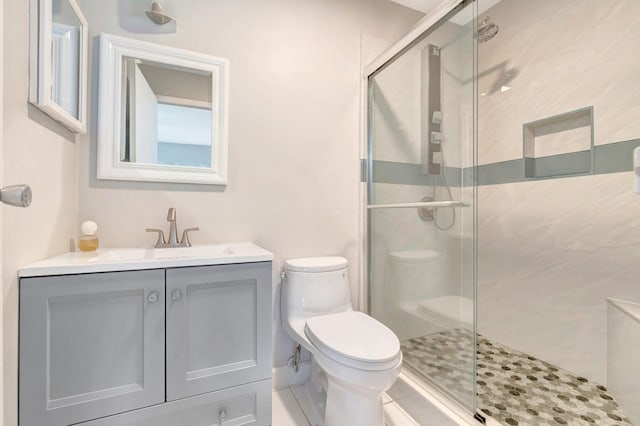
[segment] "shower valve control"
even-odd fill
[[[433,152],[432,155],[432,163],[435,164],[439,165],[442,164],[442,153],[440,152]]]

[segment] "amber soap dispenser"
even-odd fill
[[[80,251],[87,252],[98,250],[97,249],[99,245],[99,241],[96,234],[98,227],[96,223],[92,221],[84,221],[81,226],[81,231],[83,235],[80,237],[78,246],[79,246]]]

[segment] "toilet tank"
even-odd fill
[[[313,258],[303,258],[287,260],[284,265],[285,278],[282,285],[282,310],[287,316],[308,317],[352,310],[348,273],[348,260],[342,257],[315,257]]]

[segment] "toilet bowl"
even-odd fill
[[[325,398],[321,401],[312,401],[315,408],[323,408],[317,414],[325,426],[383,426],[383,414],[382,395],[395,381],[403,364],[399,340],[389,328],[366,314],[353,310],[350,297],[347,259],[340,257],[314,258],[292,259],[285,262],[282,289],[282,316],[284,329],[295,341],[311,353],[314,363],[318,368],[317,372],[326,376],[326,380],[314,378],[315,384],[322,384],[327,388],[313,394],[317,399]]]

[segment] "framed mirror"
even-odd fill
[[[97,179],[226,185],[227,181],[228,60],[222,58],[102,33],[100,42],[98,156]]]
[[[87,127],[87,72],[88,50],[88,24],[75,0],[31,0],[30,8],[30,84],[29,101],[73,132],[85,134]]]

